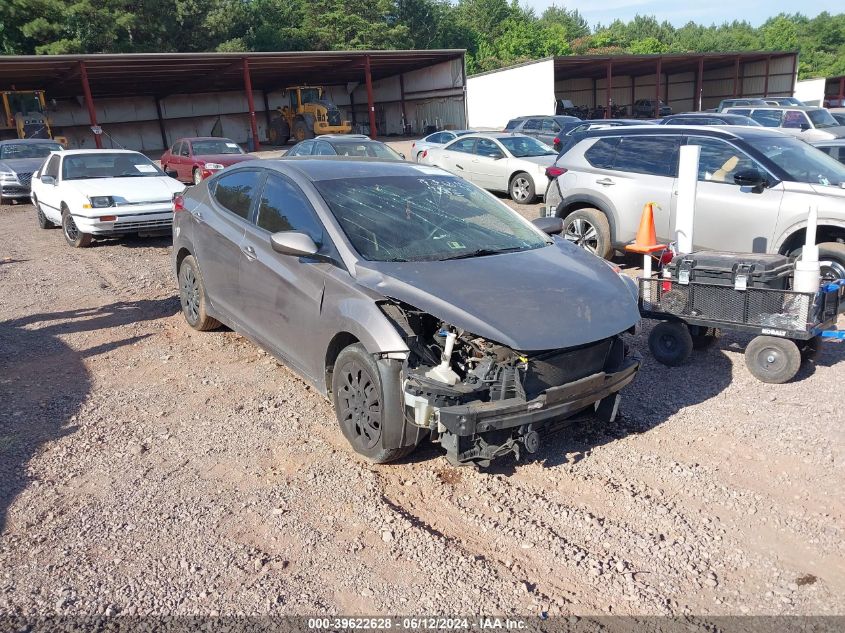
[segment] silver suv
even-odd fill
[[[670,242],[677,196],[677,168],[680,145],[691,144],[701,146],[694,239],[696,248],[795,255],[803,244],[808,208],[818,206],[819,214],[818,240],[825,277],[845,279],[845,166],[809,144],[771,129],[734,126],[647,126],[592,130],[566,150],[546,172],[552,179],[546,193],[546,214],[563,218],[566,238],[607,259],[634,239],[645,203],[656,202],[655,225],[659,241]]]
[[[775,106],[766,106],[762,107],[729,107],[724,112],[747,116],[765,127],[777,128],[784,132],[802,139],[808,142],[836,139],[845,136],[845,128],[824,108],[809,106],[795,106],[791,107]]]

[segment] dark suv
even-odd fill
[[[504,132],[519,133],[535,138],[548,145],[559,150],[560,138],[577,125],[582,123],[581,119],[571,116],[558,115],[554,116],[541,116],[519,117],[509,121]]]
[[[673,239],[672,220],[677,202],[677,175],[680,146],[689,144],[701,147],[697,190],[694,241],[696,248],[743,252],[794,254],[803,245],[808,207],[819,207],[817,238],[825,277],[845,279],[845,166],[811,145],[773,129],[748,127],[682,126],[638,126],[589,131],[564,151],[546,172],[552,179],[546,193],[547,214],[564,219],[564,237],[603,257],[609,257],[635,238],[644,204],[655,202],[655,226],[658,239],[665,244]]]
[[[651,118],[667,116],[672,114],[672,108],[660,100],[656,102],[654,99],[641,99],[634,102],[632,106],[632,116],[639,118]],[[659,113],[656,107],[659,104]]]

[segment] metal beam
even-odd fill
[[[703,56],[699,58],[699,60],[696,87],[694,109],[697,111],[703,111],[703,85],[704,63],[704,58]]]
[[[79,61],[79,72],[81,79],[84,96],[89,115],[90,125],[93,127],[98,125],[96,116],[96,112],[89,83],[87,71],[84,61]],[[98,149],[102,149],[101,134],[94,134],[95,144]]]
[[[402,134],[404,135],[406,132],[407,120],[405,98],[404,79],[402,73],[399,74],[400,94],[400,104],[402,123]]]
[[[242,61],[243,63],[243,71],[244,85],[247,97],[247,101],[249,110],[250,122],[253,139],[253,151],[257,151],[260,147],[253,95],[249,66],[249,60],[245,56]]]
[[[605,118],[611,118],[612,96],[612,61],[608,60],[606,68],[606,101]]]
[[[662,57],[658,57],[657,61],[656,72],[655,102],[654,106],[655,110],[654,114],[655,118],[659,118],[660,106],[660,91],[662,68]]]
[[[371,139],[376,139],[377,134],[375,113],[372,80],[370,61],[370,55],[366,55],[364,68],[365,74],[365,79],[367,95],[370,130],[370,134],[369,135]]]
[[[768,97],[769,81],[770,63],[771,59],[771,55],[766,57],[765,64],[765,68],[764,75],[765,73],[764,84],[764,97]]]
[[[735,99],[738,95],[738,84],[739,80],[740,60],[740,56],[735,57],[734,69],[733,90],[732,95]]]
[[[169,146],[165,128],[163,114],[161,106],[161,100],[156,96],[155,101],[157,115],[157,119],[158,123],[163,144],[163,149],[166,150]]]

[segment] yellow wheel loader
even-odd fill
[[[40,90],[27,91],[11,90],[0,93],[2,100],[2,120],[0,120],[0,139],[52,138],[52,131],[45,112],[46,107],[44,91]]]
[[[351,122],[343,120],[340,111],[335,104],[324,97],[324,89],[320,87],[303,86],[287,87],[285,91],[290,103],[277,108],[276,113],[271,122],[269,133],[271,144],[278,146],[286,144],[292,136],[297,142],[324,134],[343,134],[350,133],[352,129]]]

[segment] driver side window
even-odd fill
[[[475,138],[469,138],[465,139],[462,139],[455,142],[448,147],[448,149],[459,152],[468,153],[473,153],[476,140]]]
[[[689,138],[688,144],[701,146],[699,165],[698,181],[735,185],[734,178],[736,174],[745,171],[755,171],[761,174],[766,174],[765,170],[755,161],[734,146],[721,140],[708,138]]]
[[[503,154],[496,143],[491,140],[483,138],[479,138],[475,148],[475,153],[481,156],[492,158],[497,158],[502,156]]]
[[[190,152],[189,143],[187,142],[183,142],[181,146],[180,155],[184,157],[186,157],[190,156]]]

